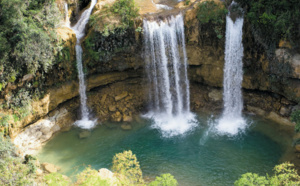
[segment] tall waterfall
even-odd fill
[[[192,129],[195,124],[194,115],[190,111],[190,106],[189,83],[187,73],[187,58],[185,46],[184,25],[183,16],[180,14],[176,16],[171,16],[171,18],[165,21],[149,21],[145,19],[143,22],[144,28],[145,55],[146,67],[149,83],[149,108],[150,112],[146,115],[153,119],[154,123],[153,127],[161,130],[165,136],[170,136],[182,134]]]
[[[224,106],[224,110],[221,118],[217,126],[217,130],[221,133],[232,135],[236,134],[240,131],[246,128],[246,123],[242,116],[243,102],[242,94],[241,90],[241,86],[243,78],[243,61],[242,63],[243,55],[243,48],[242,39],[243,31],[242,33],[243,23],[243,17],[237,18],[234,23],[228,14],[226,20],[226,35],[225,56],[224,79],[223,83],[224,91],[223,96]]]
[[[70,27],[70,22],[68,12],[68,4],[66,3],[64,3],[65,15],[65,22],[66,26],[65,24],[66,27]]]
[[[75,124],[76,125],[84,129],[89,129],[94,127],[96,123],[93,121],[89,119],[89,112],[87,106],[87,101],[86,90],[85,81],[82,62],[82,52],[83,52],[82,48],[80,44],[80,40],[85,36],[85,28],[94,7],[97,2],[97,0],[92,0],[91,4],[89,8],[83,12],[80,18],[74,27],[71,29],[75,32],[77,40],[76,47],[76,57],[78,74],[79,82],[79,90],[81,106],[81,120],[76,121]]]

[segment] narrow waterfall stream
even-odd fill
[[[192,129],[195,124],[193,115],[190,111],[190,102],[189,83],[187,75],[187,59],[185,46],[184,27],[183,17],[180,13],[179,15],[170,17],[170,19],[163,21],[152,21],[144,20],[144,32],[146,68],[149,82],[149,108],[150,112],[146,116],[153,119],[155,123],[153,127],[161,130],[165,136],[169,136],[182,134]]]
[[[97,2],[97,0],[92,0],[89,8],[83,12],[80,18],[76,24],[72,28],[76,35],[77,40],[76,47],[76,57],[78,74],[79,84],[80,101],[81,105],[81,120],[76,121],[75,124],[77,126],[84,129],[90,129],[94,127],[96,123],[93,121],[89,119],[89,112],[87,107],[87,103],[86,88],[84,75],[82,61],[82,48],[80,44],[81,39],[85,36],[85,28],[93,9]]]
[[[66,3],[64,3],[65,15],[65,25],[66,27],[70,27],[70,21],[68,13],[68,4]]]
[[[242,31],[244,19],[241,17],[237,18],[235,22],[227,14],[226,21],[226,36],[225,55],[224,78],[223,83],[224,93],[223,91],[224,110],[222,116],[218,123],[217,128],[218,132],[223,134],[234,135],[245,129],[247,125],[245,121],[242,116],[243,103],[242,92],[241,92],[243,76],[243,61],[242,63],[243,55],[243,48],[242,39],[243,31]]]

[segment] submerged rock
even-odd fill
[[[129,124],[122,124],[121,127],[123,130],[131,130],[132,128],[133,127]]]
[[[82,139],[87,138],[91,136],[91,131],[87,130],[84,130],[79,133],[79,138]]]

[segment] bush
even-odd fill
[[[253,28],[252,32],[259,37],[255,37],[265,48],[270,53],[274,52],[275,48],[277,47],[280,40],[284,39],[290,42],[295,48],[299,48],[300,34],[299,28],[300,24],[300,1],[296,0],[259,0],[255,1],[243,0],[237,0],[247,11],[246,17],[250,22]]]
[[[3,89],[7,84],[9,82],[14,82],[18,79],[23,77],[26,74],[35,74],[37,71],[46,72],[51,68],[57,52],[60,50],[57,41],[55,28],[59,22],[61,14],[53,0],[41,0],[37,1],[29,0],[1,0],[0,3],[0,68],[0,79]]]
[[[300,183],[300,177],[297,172],[294,168],[294,165],[289,163],[284,163],[274,167],[274,175],[271,177],[267,175],[268,176],[260,176],[256,174],[252,173],[247,173],[242,175],[240,179],[236,181],[234,185],[239,186],[249,185],[253,186],[258,185],[256,186],[265,185],[299,185]]]
[[[11,143],[9,139],[5,139],[1,134],[0,136],[0,185],[32,185],[33,181],[34,174],[31,173],[35,172],[29,167],[25,164],[22,163],[22,159],[15,153],[15,149],[13,144]]]
[[[136,157],[130,150],[128,151],[124,151],[123,153],[119,153],[115,155],[113,159],[113,163],[112,170],[117,173],[123,175],[127,177],[131,183],[132,184],[141,184],[144,182],[142,176],[142,172],[140,168],[139,162],[138,162]]]
[[[152,182],[148,185],[151,186],[177,186],[177,184],[178,184],[176,179],[170,174],[169,173],[167,174],[162,174],[161,176],[157,177],[156,177],[155,181]]]
[[[220,39],[223,37],[224,33],[223,29],[222,29],[225,22],[225,18],[228,11],[223,4],[218,4],[213,1],[206,1],[204,2],[199,4],[197,11],[197,17],[201,25],[202,24],[203,25],[204,24],[209,27],[213,28],[215,32],[217,37]]]
[[[77,175],[77,180],[76,185],[88,186],[93,185],[109,186],[109,182],[107,180],[103,180],[98,174],[98,171],[94,170],[89,167],[84,170],[84,171]]]
[[[300,110],[296,110],[298,111],[294,111],[291,115],[291,121],[295,122],[296,123],[295,128],[295,132],[298,132],[296,133],[300,132]]]
[[[71,183],[69,179],[62,177],[64,176],[58,173],[51,173],[46,175],[45,174],[44,179],[46,184],[50,186],[60,186],[71,185]]]
[[[124,32],[129,28],[133,27],[135,18],[138,16],[138,11],[139,11],[135,4],[134,0],[117,0],[111,7],[107,7],[98,12],[91,16],[90,20],[90,24],[92,25],[95,30],[100,32],[105,36],[109,36],[112,32],[113,34],[117,28],[120,33],[120,30]],[[120,23],[115,24],[110,22],[112,17],[112,20],[116,18],[120,18]]]

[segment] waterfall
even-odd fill
[[[161,4],[157,4],[152,0],[151,0],[154,5],[155,5],[157,9],[162,9],[169,10],[173,9],[173,8],[166,5]]]
[[[241,86],[243,78],[243,61],[242,63],[243,55],[243,49],[242,38],[243,32],[242,32],[244,17],[237,18],[235,22],[227,14],[226,21],[226,36],[225,55],[224,78],[223,82],[224,94],[223,92],[224,110],[222,116],[217,126],[217,130],[221,133],[230,135],[234,135],[246,128],[246,123],[242,116],[243,102],[242,94],[241,90]]]
[[[149,112],[146,116],[151,118],[155,121],[153,127],[161,130],[165,136],[170,136],[182,134],[192,129],[195,125],[194,115],[190,111],[189,83],[187,73],[187,59],[185,46],[184,25],[183,16],[180,14],[176,16],[171,16],[167,21],[149,21],[145,19],[143,22],[144,28],[145,56],[146,67],[149,83]]]
[[[93,121],[89,119],[89,112],[87,106],[87,99],[86,92],[85,79],[83,70],[82,59],[82,52],[83,54],[82,48],[80,44],[80,40],[85,36],[85,28],[94,7],[97,2],[97,0],[92,0],[91,4],[89,8],[83,12],[80,18],[76,24],[72,29],[75,33],[76,35],[77,41],[75,49],[76,49],[76,57],[78,74],[79,84],[79,89],[81,108],[81,120],[75,121],[75,125],[84,129],[89,129],[94,127],[96,123]]]
[[[68,4],[66,3],[64,3],[65,15],[65,22],[66,26],[65,24],[66,27],[70,27],[70,22],[68,12]]]

